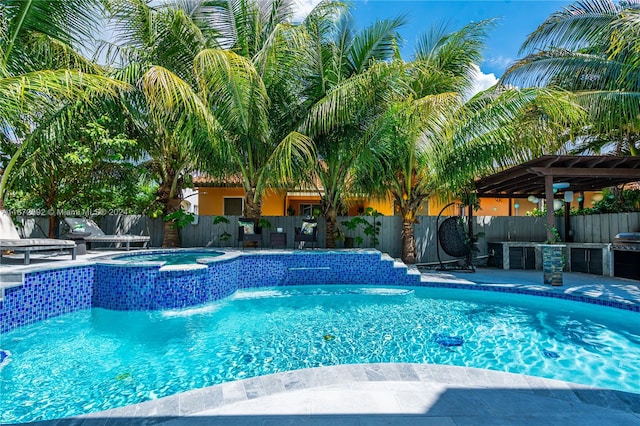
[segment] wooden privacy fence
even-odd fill
[[[488,254],[487,243],[498,241],[544,241],[546,237],[545,217],[485,216],[473,217],[475,234],[482,233],[477,245],[480,255]],[[640,212],[577,216],[572,216],[570,221],[576,242],[610,243],[618,232],[640,232]],[[238,247],[237,216],[227,216],[229,224],[213,224],[214,216],[199,216],[195,224],[188,225],[180,231],[182,247]],[[150,247],[160,247],[162,242],[163,223],[161,219],[152,219],[142,216],[130,216],[121,215],[100,217],[98,223],[106,234],[122,234],[151,235]],[[437,216],[419,216],[419,222],[414,227],[419,263],[437,262],[436,226]],[[382,216],[377,218],[381,223],[376,249],[388,253],[393,257],[400,258],[402,249],[401,220],[400,216]],[[286,248],[294,248],[294,227],[300,227],[304,218],[297,216],[264,217],[271,222],[271,228],[263,230],[263,247],[270,247],[270,233],[281,227],[287,235]],[[48,217],[25,217],[19,219],[24,237],[45,237],[48,229]],[[370,236],[364,235],[362,227],[351,234],[341,225],[349,237],[361,236],[363,240],[361,247],[373,247]],[[318,247],[326,247],[324,220],[320,219],[318,223]],[[563,217],[556,217],[556,224],[561,236],[565,234]],[[225,233],[230,234],[229,240],[225,242],[221,236]],[[338,224],[349,219],[349,217],[338,217]],[[67,229],[62,226],[59,233],[62,238]],[[441,252],[441,259],[446,260],[451,258]],[[372,224],[373,217],[365,217]],[[338,247],[343,247],[343,243],[338,241]]]

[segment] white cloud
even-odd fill
[[[497,68],[507,69],[514,61],[514,59],[509,57],[499,56],[495,57],[491,57],[487,59],[486,60],[487,63]]]
[[[293,19],[294,22],[300,22],[306,18],[306,17],[321,0],[296,0],[293,6],[293,10],[294,14]]]
[[[474,64],[473,66],[474,70],[474,78],[472,87],[467,93],[467,98],[471,98],[476,94],[489,88],[495,85],[498,81],[498,80],[493,73],[485,74],[478,66]]]

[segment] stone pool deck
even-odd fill
[[[391,363],[387,364],[343,365],[300,370],[242,380],[190,391],[138,404],[78,417],[37,423],[41,425],[142,425],[153,424],[176,425],[484,425],[640,425],[640,382],[637,393],[619,392],[535,377],[485,370],[452,366]],[[421,280],[431,286],[455,284],[468,287],[487,286],[569,294],[609,301],[640,305],[640,281],[619,279],[578,273],[565,273],[563,287],[551,287],[542,284],[542,272],[488,269],[473,273],[453,272],[422,272]],[[3,274],[56,265],[58,260],[34,259],[32,267],[21,266],[18,260],[4,259],[0,269]],[[92,257],[108,254],[102,251],[79,257],[76,262],[90,261]]]

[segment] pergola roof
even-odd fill
[[[546,155],[475,181],[478,197],[520,197],[525,198],[531,195],[541,197],[545,192],[545,176],[551,176],[554,183],[565,182],[570,185],[567,189],[575,192],[599,190],[606,187],[615,186],[631,182],[640,181],[640,157],[598,156],[576,156]]]

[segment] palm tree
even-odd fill
[[[557,86],[574,93],[578,102],[589,112],[591,123],[573,140],[575,152],[612,152],[618,155],[629,155],[636,156],[640,154],[640,121],[637,112],[640,108],[640,81],[638,39],[640,28],[640,0],[627,0],[616,3],[610,0],[583,0],[550,15],[524,42],[520,52],[530,53],[510,67],[502,78],[502,83],[510,85],[548,87]]]
[[[399,69],[396,63],[385,62],[398,57],[397,30],[405,23],[403,18],[379,21],[357,33],[347,5],[343,3],[327,1],[319,4],[301,24],[308,37],[309,42],[306,55],[308,86],[303,107],[308,111],[300,130],[313,138],[317,156],[312,172],[306,175],[307,182],[312,185],[318,180],[323,187],[318,189],[326,225],[326,244],[328,248],[334,247],[337,228],[337,216],[346,206],[345,198],[352,189],[354,176],[353,169],[359,157],[368,155],[369,148],[365,122],[381,113],[383,106],[395,92],[405,90],[398,86]]]
[[[29,146],[39,140],[45,140],[44,135],[61,131],[59,117],[79,99],[85,102],[95,102],[97,95],[115,96],[118,90],[127,87],[124,83],[99,75],[99,70],[73,49],[87,41],[95,24],[96,8],[101,4],[98,0],[38,1],[5,0],[0,8],[0,96],[3,100],[0,110],[0,137],[4,145],[11,145],[15,147],[6,162],[0,183],[0,209],[4,209],[4,200],[7,195],[15,167],[19,167],[22,154]]]
[[[201,53],[195,65],[201,95],[222,129],[222,135],[217,140],[217,154],[227,167],[209,168],[208,172],[226,179],[233,175],[240,176],[245,195],[244,202],[244,215],[255,219],[261,215],[262,195],[269,186],[283,187],[293,179],[295,164],[308,164],[313,156],[313,147],[309,138],[296,130],[301,115],[306,79],[304,63],[305,52],[304,35],[297,27],[289,23],[292,15],[292,0],[230,0],[215,8],[219,18],[215,26],[224,49],[210,49]]]
[[[292,84],[300,84],[300,77],[288,78],[295,68],[294,34],[286,26],[276,25],[272,15],[263,26],[255,19],[265,19],[261,2],[230,2],[224,7],[204,7],[205,2],[185,2],[181,5],[155,9],[138,0],[124,0],[111,4],[112,15],[119,29],[118,38],[126,42],[118,49],[110,49],[109,56],[118,53],[126,65],[117,73],[140,88],[127,101],[143,142],[151,159],[148,166],[159,178],[158,200],[164,205],[163,214],[167,216],[180,211],[181,190],[188,175],[195,170],[206,170],[219,174],[240,174],[245,192],[246,216],[257,217],[261,212],[261,196],[268,184],[291,174],[291,159],[310,157],[310,140],[301,134],[287,129],[284,100],[295,97],[288,94]],[[166,221],[163,246],[177,246],[179,242],[176,227]],[[227,22],[219,16],[235,19],[233,31],[208,27],[203,22]],[[173,56],[165,58],[165,54],[175,51],[186,42],[188,49],[177,62]],[[231,49],[221,49],[216,39],[210,40],[207,36],[218,35]],[[260,42],[246,42],[245,38],[251,36],[251,30],[260,33]],[[254,55],[249,57],[238,54],[234,50]],[[254,25],[247,29],[236,22]],[[269,90],[280,95],[270,98]],[[273,2],[278,7],[287,2]],[[279,12],[273,12],[276,17],[284,16]],[[245,12],[251,16],[235,16]],[[280,127],[270,124],[277,121]],[[274,99],[283,100],[275,104]]]
[[[447,33],[445,27],[435,27],[420,39],[414,61],[403,65],[405,78],[412,90],[390,102],[384,114],[372,124],[369,132],[374,140],[375,156],[359,165],[358,173],[360,186],[381,196],[390,193],[402,219],[402,260],[407,263],[416,263],[416,248],[413,227],[423,202],[436,192],[443,197],[461,196],[475,178],[497,164],[503,164],[505,159],[520,158],[540,150],[541,141],[555,141],[559,123],[565,126],[578,115],[566,96],[553,96],[545,91],[521,91],[497,88],[465,101],[465,94],[472,83],[474,64],[479,61],[484,37],[492,21],[470,24],[455,32]]]
[[[129,132],[146,152],[148,159],[142,163],[152,179],[158,182],[156,199],[161,205],[164,219],[163,247],[175,247],[180,245],[177,224],[172,218],[181,211],[182,190],[191,173],[207,158],[212,156],[205,123],[212,123],[209,112],[202,103],[194,89],[195,84],[193,66],[196,55],[203,49],[216,45],[213,30],[209,30],[200,23],[208,14],[200,8],[201,2],[184,2],[178,5],[153,7],[143,0],[115,0],[107,3],[109,18],[118,44],[102,43],[100,49],[104,51],[108,62],[115,64],[112,74],[134,86],[136,90],[126,94],[121,101],[126,109],[125,119],[129,122]]]

